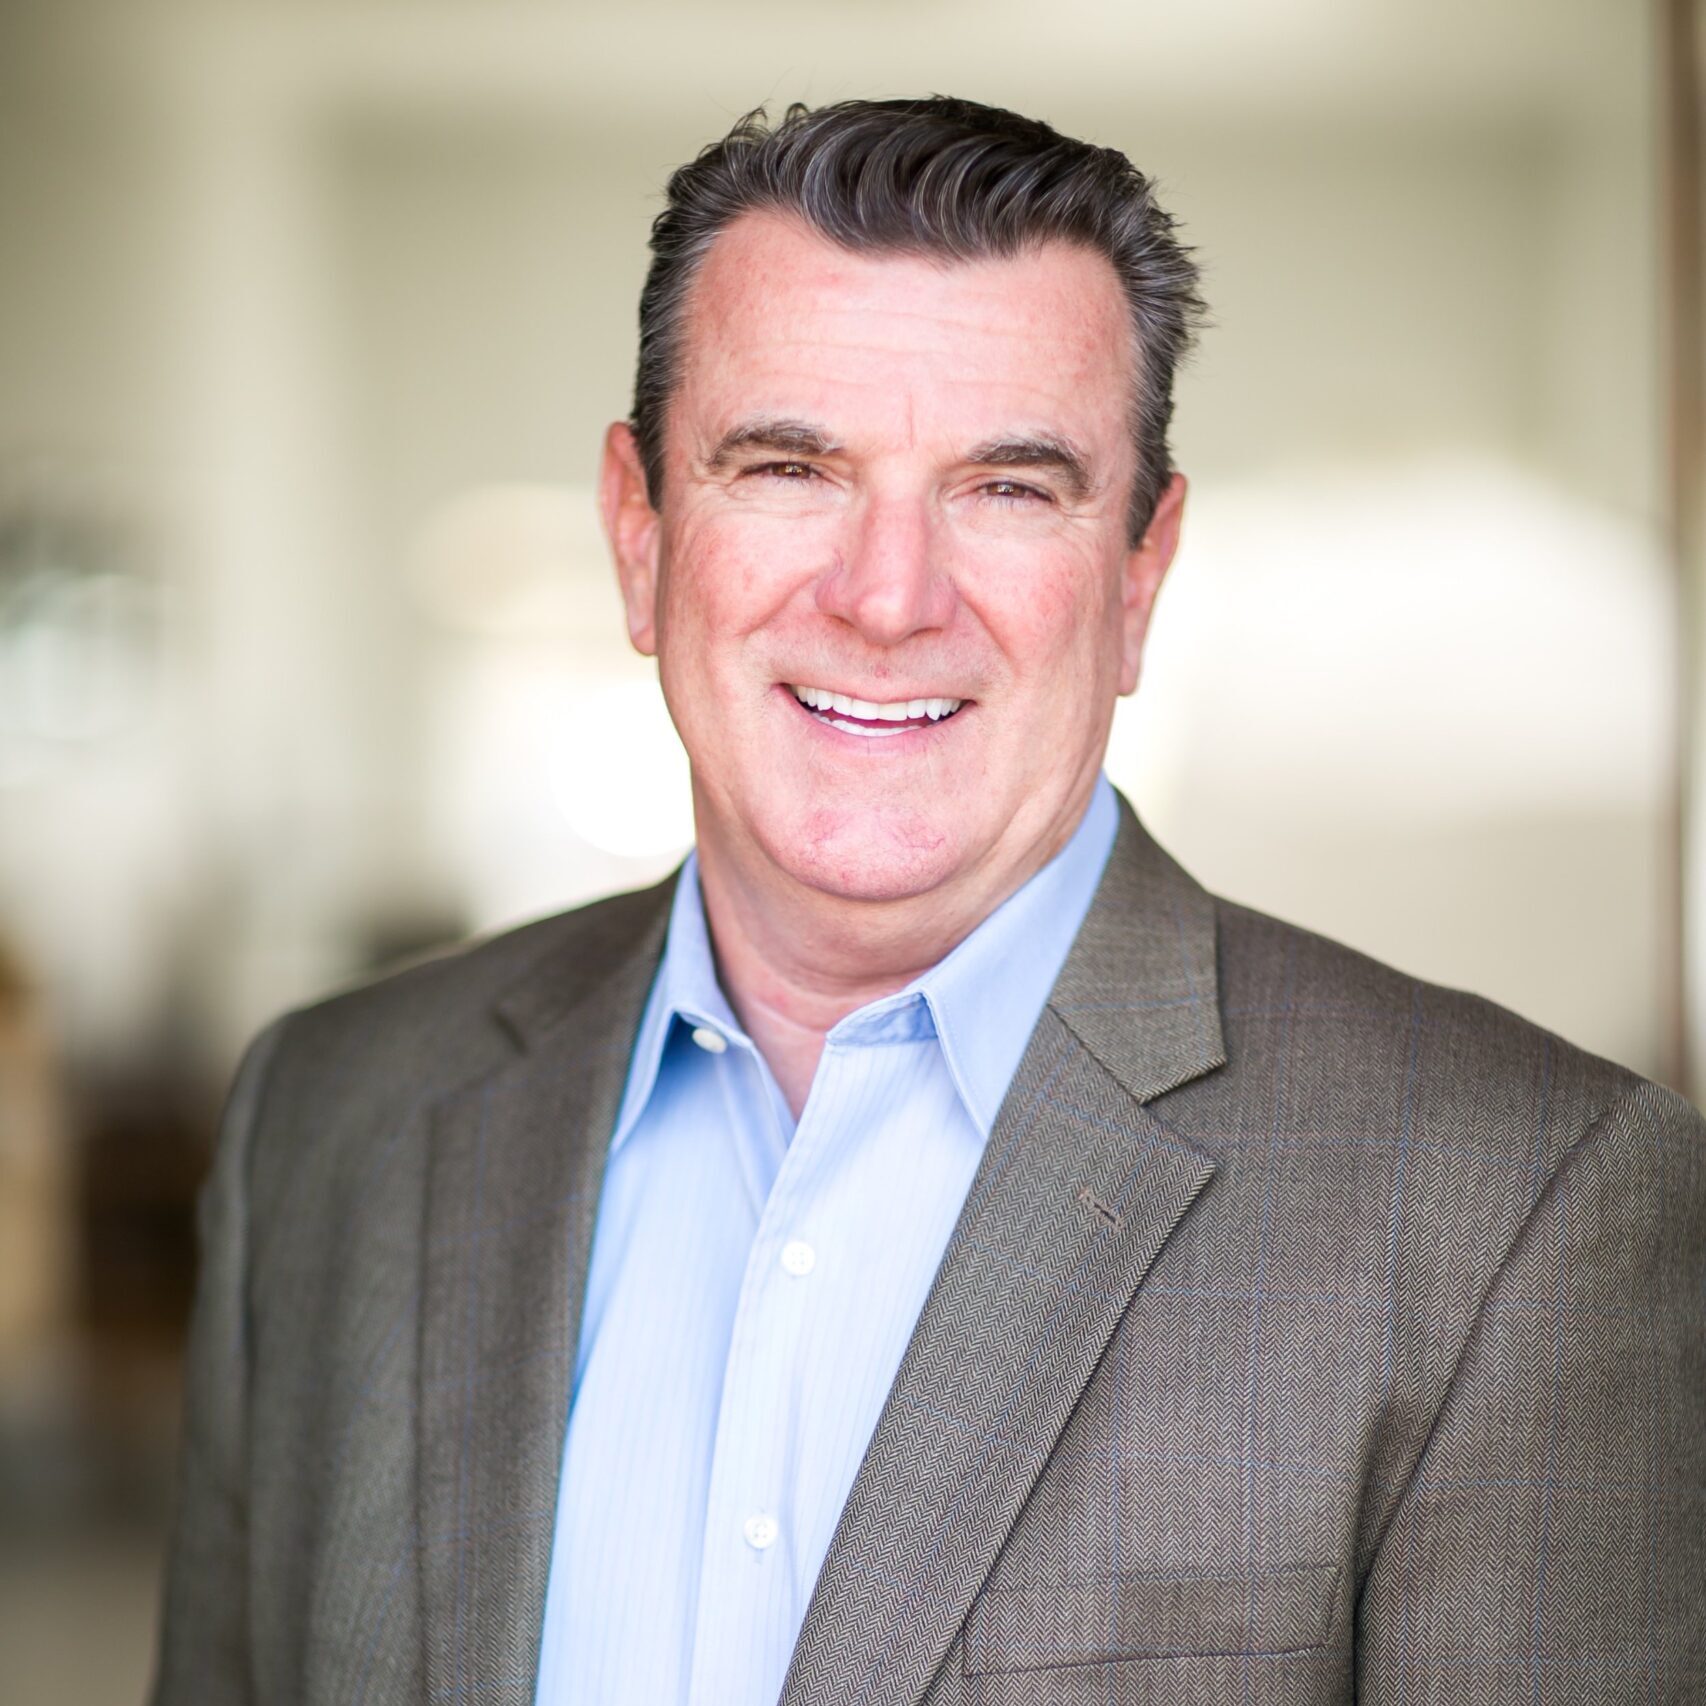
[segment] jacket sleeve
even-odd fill
[[[1480,1706],[1494,1702],[1652,1705],[1706,1701],[1706,1127],[1690,1104],[1662,1088],[1637,1080],[1565,1153],[1540,1192],[1491,1282],[1423,1454],[1375,1555],[1357,1608],[1357,1699],[1378,1706]]]
[[[175,1513],[167,1561],[157,1669],[150,1698],[153,1706],[239,1706],[251,1700],[248,1642],[247,1415],[248,1370],[246,1332],[249,1156],[265,1081],[285,1021],[277,1021],[257,1037],[244,1056],[226,1105],[212,1170],[198,1198],[199,1269],[187,1351],[184,1417]]]

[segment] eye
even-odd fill
[[[804,481],[816,477],[817,470],[807,462],[788,460],[756,465],[748,469],[747,473],[767,476],[790,481]]]
[[[1052,501],[1048,493],[1015,479],[1002,477],[985,482],[981,489],[987,495],[1001,502],[1014,504]]]

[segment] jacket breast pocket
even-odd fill
[[[1284,1654],[1325,1646],[1332,1640],[1339,1566],[1326,1565],[1286,1571],[1182,1576],[1126,1575],[1091,1581],[1039,1582],[987,1589],[972,1603],[963,1643],[963,1671],[967,1676],[1034,1669],[1194,1655]]]

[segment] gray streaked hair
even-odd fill
[[[1203,313],[1196,266],[1147,180],[1121,152],[1065,137],[1044,122],[963,99],[936,95],[922,100],[848,101],[813,109],[796,102],[773,127],[759,106],[669,177],[666,206],[651,226],[651,266],[641,295],[639,353],[631,421],[654,508],[661,505],[666,410],[678,380],[682,320],[688,291],[716,236],[744,212],[771,211],[795,216],[816,232],[851,251],[936,256],[956,261],[1007,257],[1050,240],[1078,244],[1103,255],[1112,265],[1127,299],[1136,352],[1137,389],[1132,412],[1138,464],[1127,517],[1131,541],[1141,540],[1172,471],[1168,440],[1174,372]]]

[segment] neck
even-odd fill
[[[868,901],[827,894],[797,882],[768,863],[730,856],[713,837],[702,837],[698,848],[701,890],[720,981],[739,1020],[769,1066],[796,1120],[804,1107],[828,1031],[847,1014],[899,990],[938,963],[1063,846],[1071,831],[999,876],[893,901]]]

